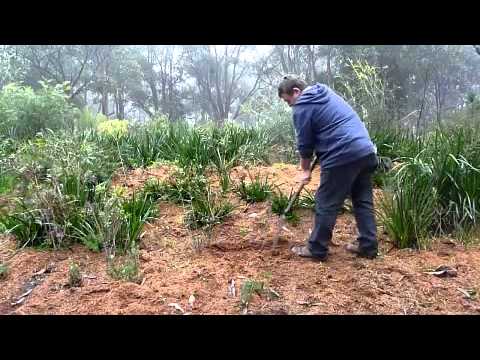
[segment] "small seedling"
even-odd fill
[[[281,295],[270,287],[270,283],[272,279],[273,275],[271,271],[266,271],[261,274],[261,276],[265,284],[263,294],[266,295],[267,299],[269,300],[278,299]]]
[[[249,233],[249,229],[248,228],[244,228],[242,227],[239,232],[241,233],[239,234],[243,237],[245,236]]]
[[[68,279],[68,283],[69,287],[77,287],[81,286],[82,282],[82,277],[81,275],[79,266],[75,262],[71,262],[69,266]]]
[[[264,278],[267,283],[271,280],[273,275],[271,271],[266,271],[261,274],[262,278]]]
[[[198,252],[200,251],[207,246],[209,241],[210,237],[204,234],[199,234],[197,235],[193,235],[192,238],[192,242],[191,244],[193,251]]]
[[[220,182],[221,188],[223,193],[227,193],[230,187],[230,177],[228,172],[227,172],[220,174]]]
[[[478,291],[475,289],[466,289],[458,288],[458,291],[462,293],[463,294],[465,299],[472,300],[476,300],[478,297]]]
[[[113,260],[110,260],[108,266],[108,273],[113,279],[118,280],[122,280],[136,283],[140,283],[142,279],[139,269],[139,258],[137,249],[132,249],[128,254],[126,258],[122,261],[116,264],[115,264]]]
[[[260,295],[261,295],[264,290],[264,283],[255,280],[247,279],[242,286],[241,290],[240,299],[241,307],[243,308],[247,307],[251,300],[253,295],[256,293]]]
[[[281,297],[278,293],[266,285],[270,282],[272,276],[272,272],[266,272],[262,274],[263,280],[259,281],[257,280],[247,279],[242,286],[241,290],[240,299],[240,304],[241,308],[246,309],[251,301],[252,297],[255,293],[261,296],[265,295],[269,301]]]
[[[173,249],[175,248],[176,242],[174,238],[167,237],[163,237],[161,240],[161,243],[164,248],[168,248]]]
[[[8,274],[9,270],[8,265],[4,263],[3,263],[1,264],[0,265],[0,280],[2,280],[6,278]]]

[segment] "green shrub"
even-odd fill
[[[113,159],[109,153],[105,151],[96,143],[87,137],[81,135],[74,135],[63,132],[51,133],[53,132],[45,132],[26,142],[19,148],[16,154],[14,163],[15,171],[25,182],[37,182],[42,181],[51,176],[59,178],[66,176],[78,177],[82,183],[99,183],[108,179],[118,167],[119,163]]]
[[[55,85],[50,82],[44,82],[40,81],[41,88],[36,91],[29,87],[22,86],[18,84],[10,84],[5,86],[0,92],[0,133],[18,138],[25,138],[32,137],[39,132],[46,129],[58,130],[59,129],[72,129],[75,117],[78,115],[78,111],[69,102],[66,93],[68,89],[68,83]]]
[[[52,247],[56,249],[71,244],[73,239],[72,235],[75,227],[81,222],[83,217],[82,210],[75,205],[75,200],[70,197],[63,194],[59,191],[58,187],[46,188],[36,187],[31,196],[32,197],[24,198],[25,197],[15,198],[15,209],[7,213],[0,214],[0,222],[7,232],[12,233],[16,236],[19,246],[41,246]]]
[[[16,184],[18,180],[16,176],[12,175],[7,172],[3,172],[1,173],[0,174],[0,194],[4,194],[9,193],[14,189]]]
[[[23,204],[23,210],[17,209],[12,212],[4,213],[3,211],[0,215],[0,223],[2,228],[6,233],[10,233],[14,235],[19,246],[23,246],[28,244],[33,245],[38,236],[42,236],[43,234],[42,223],[40,217],[40,212],[36,209],[30,210]]]
[[[106,120],[98,123],[97,128],[98,133],[102,135],[109,136],[118,139],[126,135],[128,131],[128,120],[123,120],[114,119],[110,120]]]

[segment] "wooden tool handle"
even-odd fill
[[[284,212],[284,215],[286,215],[291,209],[294,203],[300,194],[303,189],[305,185],[303,182],[302,182],[293,197],[291,198],[289,203],[287,207]],[[314,172],[313,171],[318,161],[318,159],[316,155],[310,165],[310,172]]]

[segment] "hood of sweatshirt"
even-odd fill
[[[324,104],[328,102],[330,96],[328,88],[324,85],[318,83],[314,85],[306,88],[298,98],[295,105],[308,104]]]

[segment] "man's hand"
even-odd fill
[[[310,182],[311,178],[311,170],[310,172],[311,159],[302,158],[300,162],[300,167],[302,170],[302,174],[300,175],[299,182],[304,183],[302,184],[306,185]]]
[[[298,177],[298,181],[306,185],[311,181],[311,174],[310,170],[303,170],[299,178]]]

